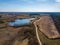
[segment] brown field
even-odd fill
[[[10,15],[12,16],[5,15],[7,16],[3,15],[2,15],[0,19],[0,45],[38,45],[38,43],[35,33],[34,29],[35,31],[34,26],[32,23],[29,25],[23,26],[17,27],[19,26],[12,27],[8,25],[9,20],[10,21],[14,21],[16,19],[31,18],[30,16],[21,15],[15,16]]]
[[[40,38],[43,45],[60,45],[60,36],[59,38],[60,34],[58,30],[59,29],[60,29],[59,25],[60,27],[59,23],[60,24],[58,20],[57,21],[58,23],[56,27],[54,20],[53,22],[53,18],[52,20],[51,17],[48,16],[44,17],[46,16],[42,16],[38,15],[40,16],[34,15],[35,16],[31,15],[33,16],[25,15],[0,15],[0,45],[39,45],[36,34],[36,30],[35,32],[36,28],[34,24],[34,23],[36,20],[37,22],[36,25],[38,29],[37,29],[39,37]],[[19,26],[16,26],[12,27],[8,25],[8,22],[13,21],[16,19],[25,19],[26,18],[34,18],[38,19],[30,22],[32,23],[28,24],[30,25]],[[39,19],[41,18],[43,19],[40,20]],[[39,20],[39,21],[37,21],[37,20]],[[59,19],[60,21],[60,18]],[[41,31],[41,29],[42,29],[42,30]]]

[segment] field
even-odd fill
[[[38,31],[39,33],[40,38],[43,44],[44,45],[60,45],[60,39],[50,39],[45,36],[41,31]]]
[[[8,25],[8,23],[9,21],[14,21],[15,18],[9,18],[5,16],[0,18],[0,45],[38,45],[38,42],[36,37],[35,32],[34,30],[35,30],[34,26],[31,21],[31,24],[28,25],[25,25],[25,26],[15,26],[15,27],[12,27]],[[21,16],[21,17],[28,18],[28,17],[25,16]],[[21,19],[21,18],[18,18],[18,17],[16,19]],[[22,19],[23,19],[23,18]]]
[[[36,16],[38,15],[30,15],[32,16],[26,15],[26,16],[24,15],[12,16],[13,15],[7,16],[8,15],[4,16],[3,14],[1,18],[0,16],[0,45],[39,45],[36,34],[36,29],[35,25],[33,23],[37,20],[32,21],[31,21],[29,25],[19,26],[10,26],[9,27],[8,22],[12,21],[12,22],[16,19],[21,19],[32,18],[36,18],[38,21],[38,18],[39,20],[41,16],[40,15]],[[39,30],[39,27],[36,27],[38,28],[37,32],[38,30],[38,34],[41,41],[43,45],[60,45],[60,38],[55,39],[51,39],[49,38],[43,33]],[[60,16],[59,15],[57,16],[58,15],[54,16],[54,21],[57,28],[59,32],[59,35],[60,33],[60,31],[59,31],[60,27]],[[44,23],[44,22],[43,21],[43,23]]]

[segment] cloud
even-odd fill
[[[60,2],[60,0],[56,0],[56,2]]]
[[[60,0],[54,0],[55,2],[55,3],[53,1],[53,4],[51,4],[52,0],[19,0],[15,3],[14,1],[13,4],[11,3],[8,4],[8,3],[1,4],[0,2],[0,11],[3,11],[1,12],[5,11],[9,12],[8,11],[12,12],[16,12],[14,11],[19,12],[60,12],[60,4],[58,3],[56,3],[56,2],[60,2]],[[42,1],[43,3],[41,3]],[[46,3],[44,3],[45,1]],[[18,2],[18,3],[17,4],[17,2]],[[49,3],[49,2],[50,2],[51,3]],[[22,3],[23,3],[23,4],[22,5]],[[48,3],[47,3],[47,2],[48,2]]]
[[[11,12],[12,11],[13,12],[17,11],[15,12],[60,12],[59,8],[58,7],[54,5],[55,6],[30,6],[29,8],[29,6],[22,8],[18,7],[20,8],[13,8],[5,10],[6,11],[10,11]],[[0,10],[0,11],[4,11],[4,10]]]

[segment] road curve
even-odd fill
[[[42,45],[42,43],[40,39],[38,34],[38,30],[36,22],[37,22],[41,19],[37,20],[34,22],[34,25],[36,29],[36,33],[37,39],[39,43],[39,45]]]

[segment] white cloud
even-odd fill
[[[57,4],[49,6],[45,5],[47,6],[41,5],[36,5],[38,6],[34,5],[36,6],[31,5],[30,7],[30,5],[25,7],[20,7],[18,6],[11,8],[8,9],[8,7],[6,8],[1,8],[0,6],[0,12],[5,12],[3,11],[8,12],[60,12],[60,7],[59,9],[60,6]]]
[[[60,2],[60,0],[56,0],[56,2]]]

